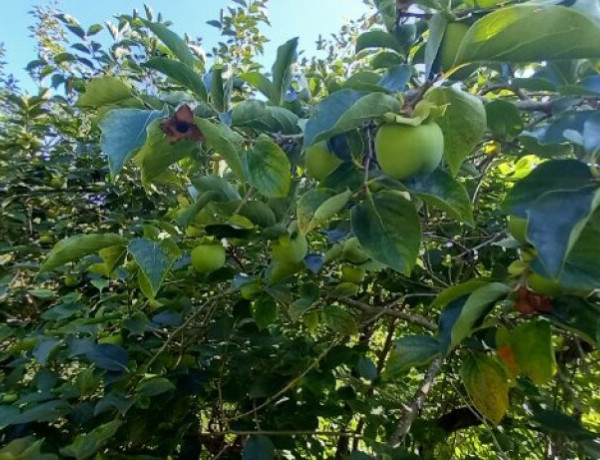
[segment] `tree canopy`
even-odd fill
[[[374,0],[370,14],[351,21],[337,33],[318,42],[323,58],[304,56],[297,38],[280,45],[271,68],[261,65],[268,22],[268,0],[235,0],[211,24],[223,39],[209,51],[199,38],[174,34],[167,19],[147,8],[102,24],[82,25],[74,17],[49,7],[33,9],[38,57],[26,67],[38,87],[35,95],[23,91],[0,69],[0,459],[227,459],[600,458],[600,372],[597,348],[600,337],[600,103],[600,20],[594,1],[576,3],[419,0],[412,3]],[[107,46],[95,38],[105,28],[113,39]]]

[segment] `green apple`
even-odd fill
[[[240,288],[240,293],[242,298],[246,300],[252,300],[256,298],[263,290],[262,284],[258,281],[252,281],[242,285]]]
[[[439,51],[440,61],[442,71],[445,72],[453,68],[460,46],[461,42],[470,27],[466,23],[449,23],[446,28]]]
[[[356,264],[363,264],[369,261],[370,259],[369,255],[363,250],[357,238],[354,237],[349,239],[344,242],[343,251],[343,256],[345,260],[351,263]]]
[[[220,269],[225,264],[226,256],[224,248],[219,244],[201,244],[192,250],[191,257],[192,265],[197,271],[207,273]]]
[[[64,183],[63,179],[57,176],[53,176],[50,181],[50,186],[54,188],[62,188]]]
[[[330,152],[326,141],[322,141],[308,147],[305,152],[305,164],[308,175],[316,179],[321,182],[339,166],[342,162],[342,160]]]
[[[507,227],[510,234],[515,240],[522,244],[527,244],[527,227],[528,223],[527,219],[515,216],[508,216],[508,223]]]
[[[359,283],[363,281],[365,277],[365,269],[351,265],[344,265],[341,270],[342,274],[342,280],[353,283]]]
[[[383,172],[394,179],[403,180],[419,174],[429,174],[437,168],[442,159],[444,147],[444,138],[441,128],[435,123],[430,121],[415,127],[402,124],[385,124],[380,127],[375,137],[375,148],[379,164]]]
[[[75,276],[71,275],[67,275],[64,282],[66,287],[74,287],[78,285],[79,284],[78,280]]]
[[[40,234],[39,242],[42,244],[51,244],[54,242],[54,238],[52,235],[48,234],[42,234],[41,236]]]
[[[272,250],[273,258],[279,262],[292,263],[298,263],[302,261],[308,252],[308,243],[306,237],[298,229],[297,223],[295,222],[290,225],[287,233],[279,237],[272,245]]]

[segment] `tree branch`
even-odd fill
[[[413,398],[410,404],[406,407],[395,432],[389,443],[390,446],[395,447],[399,445],[403,442],[405,437],[410,430],[411,426],[415,419],[422,409],[423,405],[435,379],[441,369],[442,357],[438,357],[432,363],[427,372],[423,383]]]

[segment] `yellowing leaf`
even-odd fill
[[[505,369],[496,359],[481,353],[474,353],[465,360],[460,370],[460,375],[468,394],[472,401],[475,408],[488,420],[497,425],[503,418],[508,408],[509,404],[508,392],[509,388],[508,377]]]

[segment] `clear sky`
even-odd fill
[[[269,66],[274,58],[277,46],[292,37],[300,36],[300,48],[305,50],[308,55],[316,54],[315,43],[320,33],[325,36],[338,30],[347,19],[357,18],[369,10],[362,0],[270,0],[269,12],[272,28],[264,32],[271,41],[266,46],[265,58],[260,60]],[[218,38],[216,29],[206,24],[207,20],[218,19],[220,9],[235,4],[224,0],[60,0],[59,7],[62,11],[75,17],[85,28],[94,23],[102,23],[119,13],[130,13],[135,8],[142,12],[144,3],[152,7],[155,13],[162,12],[163,17],[172,21],[174,30],[181,34],[186,32],[195,37],[202,36],[205,48],[209,50]],[[0,0],[0,43],[4,43],[6,50],[7,72],[15,75],[24,89],[31,89],[31,82],[24,69],[28,62],[35,58],[33,39],[29,37],[28,27],[33,22],[28,12],[34,4],[47,4],[49,0]],[[101,41],[108,40],[108,33],[104,31],[96,37]]]

